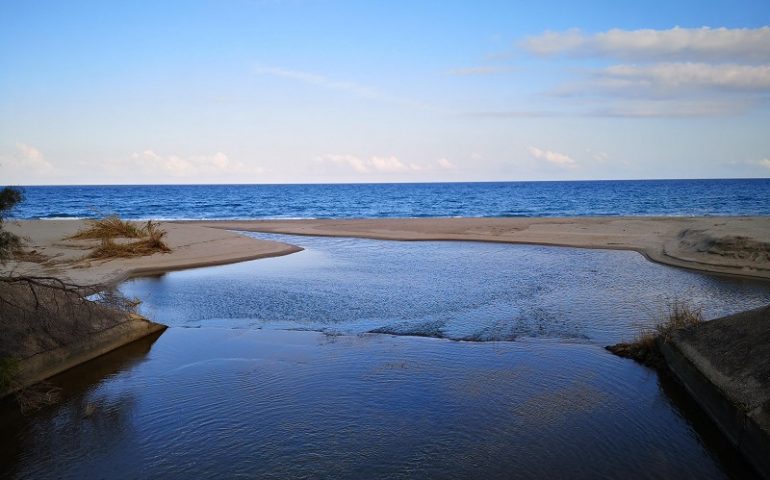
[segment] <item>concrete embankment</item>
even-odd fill
[[[675,333],[668,341],[658,340],[659,346],[670,369],[697,402],[713,420],[730,441],[764,477],[770,478],[770,305],[762,308],[710,321]]]
[[[0,392],[0,398],[40,382],[71,368],[91,360],[152,334],[164,331],[167,327],[163,325],[149,321],[137,315],[132,315],[128,320],[101,331],[87,335],[60,347],[38,353],[18,361],[16,378],[12,387]]]

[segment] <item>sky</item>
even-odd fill
[[[328,0],[76,1],[0,0],[0,185],[396,182],[770,177],[770,3],[766,1],[550,1],[338,1]]]

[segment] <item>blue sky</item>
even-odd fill
[[[0,0],[0,183],[23,184],[174,183],[264,183],[770,177],[770,3],[764,2],[351,2],[312,0],[240,0],[165,2],[49,2]]]

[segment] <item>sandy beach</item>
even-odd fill
[[[258,240],[222,230],[182,224],[162,223],[161,228],[167,231],[166,241],[171,249],[171,253],[158,253],[151,256],[102,260],[87,259],[88,252],[99,244],[99,240],[74,240],[69,238],[86,225],[79,220],[12,221],[7,224],[8,230],[24,238],[24,247],[28,254],[21,261],[11,262],[8,268],[18,273],[61,277],[81,285],[105,284],[112,285],[136,276],[151,275],[181,269],[224,264],[288,254],[300,251],[300,247],[277,242]]]
[[[213,221],[184,223],[188,225],[234,230],[304,235],[337,236],[406,241],[451,240],[497,242],[638,251],[654,262],[706,272],[766,279],[770,279],[770,218],[764,217],[574,217],[569,218],[440,218],[320,220]]]
[[[115,284],[128,278],[181,269],[216,265],[300,252],[301,247],[278,242],[249,238],[232,231],[245,231],[308,235],[355,237],[388,240],[417,241],[437,240],[498,242],[638,251],[654,262],[706,272],[770,279],[770,218],[761,217],[580,217],[576,218],[435,218],[335,220],[278,220],[165,222],[160,226],[168,232],[167,241],[173,252],[142,257],[102,260],[87,259],[87,253],[99,243],[93,240],[73,240],[68,238],[85,225],[83,221],[53,220],[18,221],[9,223],[9,230],[24,237],[28,255],[20,261],[10,264],[10,268],[20,273],[61,276],[79,284]]]

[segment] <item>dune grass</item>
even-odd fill
[[[676,300],[669,307],[668,314],[665,320],[654,327],[654,333],[657,337],[661,337],[665,341],[669,341],[673,333],[679,330],[691,327],[699,324],[703,322],[702,311],[698,308],[693,307],[680,300]]]
[[[123,220],[118,217],[113,215],[98,219],[88,220],[86,228],[79,231],[70,238],[77,239],[100,239],[121,237],[122,238],[137,238],[143,236],[142,228],[138,227],[133,223]]]
[[[116,242],[112,236],[105,236],[101,237],[101,244],[89,254],[90,258],[98,259],[121,258],[151,255],[155,253],[166,253],[172,251],[164,240],[167,232],[161,229],[157,222],[148,221],[143,227],[139,228],[132,226],[138,230],[138,235],[129,238],[139,238],[138,240],[130,242]]]
[[[641,331],[631,343],[621,343],[606,347],[610,351],[619,356],[633,359],[648,366],[657,367],[665,366],[657,344],[658,339],[668,343],[676,331],[692,327],[702,323],[703,319],[701,310],[692,306],[680,300],[675,300],[669,306],[663,320],[651,327]]]
[[[159,227],[159,223],[150,221],[141,226],[136,223],[120,219],[118,216],[113,215],[98,219],[88,220],[86,227],[80,230],[70,238],[80,240],[87,240],[94,239],[101,240],[101,244],[88,255],[89,258],[98,259],[121,258],[151,255],[155,253],[163,253],[172,251],[164,240],[166,232]],[[116,239],[137,239],[133,241],[116,241]]]

